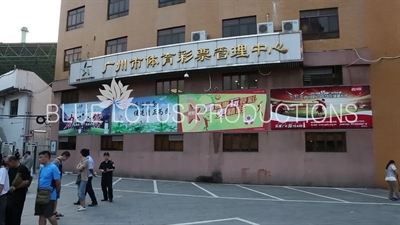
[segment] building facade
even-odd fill
[[[380,168],[388,156],[380,153],[385,146],[374,141],[373,127],[382,126],[381,122],[371,116],[371,98],[374,94],[374,85],[370,83],[374,64],[363,59],[380,56],[382,52],[372,51],[369,38],[374,31],[360,20],[368,10],[373,11],[374,3],[366,1],[309,1],[305,2],[239,1],[152,0],[148,1],[111,0],[100,3],[89,1],[62,1],[53,101],[61,110],[62,121],[52,125],[52,140],[58,140],[58,151],[69,150],[77,160],[81,148],[89,148],[95,160],[100,161],[104,151],[109,151],[118,166],[117,174],[125,176],[187,180],[194,180],[217,174],[223,182],[288,185],[375,187],[382,174]],[[146,100],[164,97],[176,103],[186,102],[187,107],[176,118],[188,116],[189,121],[173,124],[156,124],[161,128],[147,128],[148,121],[122,119],[118,116],[141,118],[134,110],[122,113],[113,105],[95,114],[78,108],[88,108],[105,100],[103,90],[119,87],[123,89],[124,84],[130,86],[123,90],[133,90],[127,97],[130,103],[151,102]],[[250,104],[260,98],[261,115],[276,120],[259,126],[244,117],[244,124],[250,124],[251,129],[239,122],[232,126],[218,124],[214,128],[189,108],[189,98],[210,104],[207,99],[224,99],[231,104],[235,97]],[[349,123],[338,124],[338,117],[332,122],[314,123],[292,112],[297,102],[312,107],[303,109],[304,115],[319,116],[322,98],[326,103],[322,115],[338,109],[353,107],[352,115],[362,119]],[[279,118],[300,118],[300,122],[275,121]],[[65,166],[72,171],[75,166],[75,160],[69,160]],[[190,128],[193,119],[201,123],[200,128]],[[97,114],[102,118],[99,124],[92,120]],[[283,112],[276,106],[284,103]],[[80,123],[78,117],[89,119]]]
[[[32,72],[19,69],[16,69],[7,73],[0,75],[0,94],[1,98],[0,107],[0,129],[1,149],[3,154],[10,154],[9,150],[14,150],[18,149],[22,155],[23,150],[28,150],[27,143],[36,143],[35,147],[41,147],[46,146],[50,135],[45,135],[50,133],[49,127],[44,124],[39,124],[36,122],[37,116],[46,116],[46,105],[52,102],[52,88],[44,82],[39,76]]]

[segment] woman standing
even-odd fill
[[[7,194],[10,188],[8,172],[6,168],[5,167],[5,163],[2,154],[0,154],[0,225],[5,225],[5,211],[7,203]]]
[[[77,166],[76,168],[79,172],[77,180],[78,188],[78,194],[80,205],[77,210],[82,211],[86,210],[85,198],[86,196],[86,186],[88,182],[89,163],[86,157],[90,154],[88,149],[82,149],[80,152],[81,156],[81,160]]]
[[[396,201],[399,199],[400,199],[400,194],[398,190],[399,187],[397,182],[398,178],[398,173],[397,173],[394,160],[390,160],[387,165],[386,168],[386,176],[385,180],[388,182],[389,186],[389,197],[388,195],[389,200]],[[394,192],[397,197],[397,198],[392,197]]]

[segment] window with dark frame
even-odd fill
[[[129,0],[108,0],[108,20],[117,18],[128,15],[129,13]]]
[[[158,46],[174,44],[180,43],[184,43],[185,41],[185,26],[180,26],[182,27],[177,27],[159,30],[158,29],[157,43]]]
[[[336,66],[332,67],[309,67],[303,68],[303,85],[306,86],[317,86],[338,85],[343,85],[342,67],[340,66]]]
[[[101,136],[101,145],[100,147],[101,151],[122,151],[123,149],[123,137],[122,135],[112,136],[109,135],[105,136]]]
[[[85,6],[82,7],[78,8],[68,11],[67,22],[67,31],[73,30],[76,29],[83,27],[84,23]]]
[[[253,16],[249,17],[237,18],[231,19],[227,19],[222,21],[223,25],[222,30],[223,28],[223,37],[230,37],[246,35],[257,34],[257,25],[256,16]]]
[[[70,67],[70,63],[72,62],[81,60],[82,48],[83,47],[77,47],[75,48],[69,49],[64,51],[64,65],[63,67],[64,71],[69,71]]]
[[[61,94],[61,104],[79,103],[79,91],[78,89],[74,89],[72,90],[62,91]]]
[[[120,38],[114,39],[106,41],[106,55],[111,54],[127,51],[127,37],[122,37]]]
[[[303,40],[314,40],[340,38],[339,25],[338,8],[330,8],[328,9],[308,10],[304,11],[300,11],[300,28],[302,31]]]
[[[183,152],[183,134],[175,134],[173,135],[155,135],[154,138],[155,142],[154,147],[154,151],[174,151]]]
[[[258,133],[225,133],[227,134],[223,134],[223,151],[226,152],[258,152]]]
[[[157,80],[156,95],[171,94],[180,94],[184,92],[184,79],[177,79],[175,80],[166,80],[158,81]]]
[[[258,87],[258,75],[254,74],[244,74],[240,75],[224,75],[223,78],[223,90],[232,90],[251,89],[257,89]]]
[[[159,4],[159,8],[160,8],[173,5],[185,3],[187,1],[185,0],[158,0]]]
[[[18,111],[19,99],[15,99],[15,100],[10,101],[10,110],[9,117],[14,117],[18,116]]]
[[[346,133],[344,132],[306,132],[305,135],[305,144],[306,152],[346,152]]]
[[[58,150],[76,150],[76,136],[61,136],[63,137],[59,137],[58,146]]]

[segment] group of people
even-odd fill
[[[4,157],[0,154],[0,225],[20,225],[22,214],[27,193],[32,181],[31,170],[32,166],[29,159],[31,152],[26,152],[22,161],[17,154]],[[61,180],[63,172],[62,163],[70,158],[70,153],[66,151],[52,161],[50,151],[43,151],[38,154],[38,158],[41,166],[38,176],[38,182],[35,205],[35,211],[34,215],[39,216],[39,225],[46,225],[46,219],[53,225],[58,225],[57,220],[64,215],[57,212],[57,202],[60,197],[61,187]],[[98,205],[95,194],[92,187],[92,179],[97,176],[94,171],[94,162],[90,154],[89,149],[82,149],[80,152],[81,157],[76,169],[78,173],[76,184],[78,188],[78,201],[73,203],[79,206],[77,210],[82,211],[86,210],[85,197],[88,193],[93,202],[87,206],[94,206]],[[112,180],[115,167],[114,163],[109,159],[110,155],[107,151],[104,155],[105,160],[100,164],[99,169],[102,173],[101,185],[103,193],[103,197],[102,201],[113,201]]]

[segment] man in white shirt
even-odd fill
[[[93,177],[96,177],[96,175],[94,171],[94,161],[93,159],[90,155],[86,157],[88,159],[89,165],[89,173],[88,178],[89,178],[88,182],[86,186],[86,193],[89,194],[89,195],[91,199],[91,204],[88,204],[88,206],[97,206],[98,204],[97,199],[94,192],[92,185],[92,181]],[[76,202],[74,202],[74,205],[80,205],[79,200]]]
[[[8,172],[6,168],[4,166],[5,164],[3,156],[0,153],[0,225],[5,225],[5,210],[7,203],[7,194],[10,188]]]

